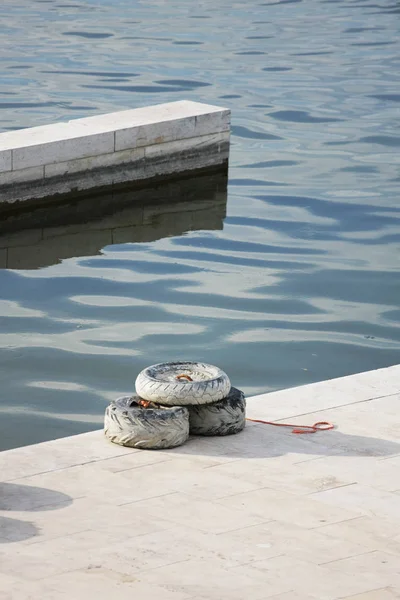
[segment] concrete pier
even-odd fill
[[[331,420],[337,429],[310,435],[295,435],[289,430],[250,422],[242,434],[224,438],[194,438],[182,447],[167,451],[131,450],[108,443],[99,431],[0,453],[0,600],[83,600],[92,596],[99,599],[196,600],[394,600],[400,598],[400,365],[375,371],[259,396],[248,400],[248,417],[300,424]]]
[[[11,204],[28,202],[34,200],[54,200],[95,190],[112,189],[122,185],[149,182],[162,178],[180,176],[184,173],[213,170],[227,166],[229,152],[230,110],[190,101],[179,101],[165,104],[79,119],[68,122],[0,133],[0,211]]]

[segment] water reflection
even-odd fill
[[[141,190],[126,190],[88,198],[75,203],[69,203],[54,207],[42,207],[30,212],[17,212],[6,215],[0,224],[0,268],[15,269],[35,269],[51,265],[70,257],[92,256],[100,253],[104,247],[115,244],[151,242],[165,237],[178,236],[190,231],[201,230],[221,230],[226,213],[227,191],[227,173],[219,173],[211,175],[169,182]]]
[[[87,241],[78,220],[66,249],[60,246],[62,236],[31,239],[32,251],[0,250],[0,260],[19,269],[0,269],[0,443],[5,447],[78,432],[101,426],[103,406],[109,398],[131,391],[136,373],[149,363],[185,357],[217,363],[229,373],[235,385],[249,394],[321,380],[400,362],[400,328],[399,91],[400,24],[394,16],[400,5],[393,0],[317,0],[311,1],[259,0],[252,3],[206,0],[194,5],[182,0],[156,0],[151,4],[121,0],[51,0],[45,3],[26,0],[3,0],[0,4],[2,55],[0,63],[0,129],[18,128],[186,98],[231,107],[233,125],[227,214],[222,230],[217,195],[194,214],[194,223],[184,222],[186,210],[153,215],[151,225],[140,233],[132,204],[120,207],[124,228],[94,202],[83,221],[113,221],[107,232],[90,227]],[[167,204],[179,202],[179,191],[171,192]],[[46,231],[59,225],[45,222]],[[51,253],[49,243],[58,244]]]

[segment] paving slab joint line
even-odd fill
[[[170,492],[153,496],[150,496],[143,498],[126,502],[120,504],[116,504],[116,506],[123,506],[127,505],[134,504],[141,502],[152,500],[156,498],[160,498],[172,495],[180,494],[179,493],[178,491],[172,491],[174,492]]]
[[[319,567],[320,566],[328,566],[331,564],[339,563],[345,560],[356,558],[360,556],[365,556],[377,552],[376,548],[375,550],[370,550],[353,555],[338,559],[329,561],[322,563],[317,563]]]
[[[272,556],[268,556],[268,558],[266,559],[264,558],[259,560],[255,560],[230,566],[231,567],[225,567],[229,570],[234,570],[235,568],[255,565],[260,562],[263,563],[267,560],[283,557],[288,556],[287,554],[283,552]],[[226,532],[224,533],[228,533],[230,532]]]
[[[316,494],[321,494],[321,492],[329,491],[342,488],[349,487],[355,485],[359,483],[356,481],[348,483],[333,486],[333,487],[326,488],[323,490],[314,491],[310,492],[307,494],[305,494],[305,497],[312,496]],[[320,457],[323,459],[326,457]]]
[[[228,495],[220,496],[215,500],[219,503],[221,500],[225,500],[242,494],[242,492],[231,494]],[[327,489],[330,490],[337,489],[352,486],[357,484],[357,482],[348,483],[339,485]],[[265,490],[276,491],[276,487],[265,486],[261,486],[251,491],[260,491]],[[304,495],[305,498],[311,496],[315,494],[320,494],[322,490],[317,490],[319,491],[314,491]],[[285,493],[294,498],[298,497],[298,492],[290,492],[286,491]],[[323,490],[326,491],[328,490]]]
[[[316,530],[321,529],[330,525],[338,525],[344,523],[350,522],[351,521],[355,521],[360,519],[364,519],[367,515],[363,514],[355,517],[351,517],[347,519],[343,519],[343,520],[332,523],[326,523],[326,522],[316,526],[308,527],[309,530]],[[329,537],[336,538],[336,536],[327,534]]]
[[[396,595],[400,592],[400,588],[396,588],[392,585],[388,586],[370,589],[366,591],[361,593],[361,596],[365,594],[369,594],[372,592],[380,592],[385,591],[389,589],[395,591]],[[350,596],[347,596],[349,595],[339,597],[334,600],[357,600],[360,596],[359,592]],[[273,600],[273,598],[269,599],[267,600]],[[398,597],[400,598],[400,594]],[[376,600],[377,596],[375,599]]]
[[[358,485],[358,483],[357,481],[353,481],[353,482],[341,484],[333,487],[334,488],[323,489],[325,490],[319,490],[310,492],[305,496],[311,496],[316,494],[320,494],[326,491],[331,491],[332,489],[336,489],[348,487],[356,485]],[[326,457],[321,457],[324,458]],[[294,494],[297,495],[299,494]]]
[[[309,458],[294,462],[293,465],[300,465],[304,463],[307,463],[321,460],[326,458],[326,455],[320,455],[322,456],[317,456]]]
[[[165,564],[159,567],[150,566],[139,570],[137,573],[138,574],[156,570],[158,568],[170,567],[174,565],[190,562],[190,557],[189,559],[185,559]],[[165,584],[161,584],[161,586],[165,588]],[[160,584],[156,584],[156,585],[160,585]]]
[[[380,458],[377,459],[380,461],[388,460],[399,457],[400,459],[400,454],[397,453],[389,456],[384,456]]]
[[[3,483],[17,481],[35,476],[42,475],[49,473],[57,472],[67,470],[73,468],[80,467],[89,464],[105,461],[117,458],[124,456],[131,455],[132,451],[130,452],[126,452],[122,454],[115,456],[96,459],[80,463],[77,463],[63,467],[56,468],[52,468],[44,471],[37,472],[33,472],[27,475],[25,475],[11,479],[0,479],[0,482],[5,482]]]
[[[114,473],[118,473],[128,471],[139,469],[142,469],[150,467],[152,468],[156,465],[163,464],[167,462],[170,462],[175,459],[171,458],[167,458],[164,460],[158,461],[155,463],[150,463],[135,465],[131,467],[120,469],[113,471]]]
[[[83,530],[75,531],[71,534],[65,534],[65,533],[53,536],[48,536],[50,537],[45,536],[44,539],[34,539],[39,536],[33,537],[30,541],[24,544],[24,548],[48,542],[66,538],[71,539],[75,535],[80,535],[86,533],[90,533],[94,530],[90,529],[85,529]]]
[[[244,459],[242,458],[237,458],[233,459],[227,460],[222,463],[219,463],[205,466],[204,469],[208,469],[220,467],[227,464],[231,464],[235,462],[238,462]]]
[[[400,392],[400,388],[399,391],[382,396],[378,396],[356,401],[343,404],[335,405],[323,409],[315,410],[306,413],[296,414],[283,418],[273,420],[272,422],[277,422],[275,423],[284,422],[293,418],[297,418],[314,414],[318,413],[322,413],[327,411],[345,407],[345,406],[349,406],[373,401],[374,400],[378,400],[398,395]],[[267,396],[269,394],[264,394]]]
[[[257,527],[273,523],[277,523],[280,522],[276,519],[270,519],[265,521],[264,521],[255,525],[247,525],[249,526],[234,528],[236,529],[225,530],[221,532],[216,532],[215,535],[217,536],[224,535],[244,530],[254,528],[256,525]]]

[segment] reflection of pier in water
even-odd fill
[[[192,230],[217,230],[223,228],[223,220],[226,214],[227,188],[226,173],[205,176],[170,182],[141,190],[131,190],[90,198],[75,204],[71,203],[53,207],[42,207],[30,212],[12,213],[2,217],[0,225],[0,268],[19,269],[32,269],[48,266],[67,258],[98,254],[107,245],[131,242],[151,242],[165,237],[176,236]]]

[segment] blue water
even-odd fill
[[[146,365],[174,358],[193,358],[218,364],[230,374],[234,384],[252,394],[400,363],[400,1],[391,0],[291,0],[238,3],[225,0],[139,2],[132,0],[3,0],[0,7],[0,129],[6,130],[186,98],[229,107],[234,114],[227,210],[223,230],[202,228],[143,243],[105,244],[100,255],[70,258],[39,269],[0,270],[0,449],[93,429],[101,426],[103,409],[109,399],[131,390],[137,372]]]

